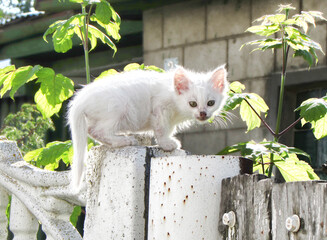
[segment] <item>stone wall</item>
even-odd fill
[[[252,48],[246,47],[240,50],[241,45],[257,37],[245,32],[255,19],[265,14],[274,13],[280,3],[286,3],[286,1],[267,0],[263,1],[258,0],[246,1],[229,0],[228,2],[222,1],[189,1],[150,10],[144,12],[144,63],[164,67],[164,60],[168,58],[177,58],[179,64],[191,69],[202,71],[210,70],[222,64],[227,64],[229,75],[229,81],[240,81],[245,84],[247,92],[254,92],[263,96],[267,95],[266,84],[272,73],[280,71],[280,52],[255,52],[250,54]],[[182,141],[184,149],[200,154],[214,154],[225,146],[252,139],[257,140],[270,139],[270,135],[264,128],[256,129],[245,135],[246,127],[235,111],[235,115],[227,127],[214,128],[209,126],[199,126],[179,135]],[[289,2],[298,10],[314,10],[323,11],[327,17],[327,1],[315,0],[297,0]],[[319,42],[325,52],[326,48],[327,27],[325,22],[318,22],[316,29],[309,33],[315,41]],[[297,69],[307,66],[302,59],[292,59],[289,65],[289,69]],[[320,60],[318,66],[326,65],[326,57],[322,54],[318,54]]]

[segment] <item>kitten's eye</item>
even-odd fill
[[[194,101],[190,101],[189,104],[192,108],[197,107],[197,103]]]
[[[215,104],[215,100],[211,100],[207,102],[207,106],[213,106]]]

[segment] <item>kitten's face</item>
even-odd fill
[[[204,124],[216,111],[220,110],[224,102],[225,98],[225,91],[227,83],[226,78],[226,71],[224,67],[218,67],[215,71],[206,74],[194,73],[189,72],[181,68],[176,71],[174,79],[176,94],[177,92],[177,104],[180,110],[186,117],[195,119]]]

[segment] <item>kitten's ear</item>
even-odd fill
[[[184,92],[188,90],[189,88],[189,80],[186,75],[185,70],[181,67],[180,67],[175,71],[174,78],[174,85],[176,92],[180,95]]]
[[[215,70],[214,70],[210,79],[210,80],[212,84],[213,88],[221,93],[224,91],[227,86],[227,72],[225,66],[226,65],[224,65],[219,67]]]

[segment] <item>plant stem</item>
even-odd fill
[[[249,101],[245,98],[244,99],[244,100],[250,107],[260,120],[269,131],[275,138],[275,134],[276,136],[275,132],[272,129],[268,124],[260,115],[254,108]],[[232,91],[233,93],[237,93],[231,89],[230,91]]]
[[[268,124],[260,115],[253,107],[248,100],[244,98],[244,99],[246,102],[254,112],[259,118],[261,121],[273,136],[277,135],[275,133]]]
[[[278,134],[278,137],[282,136],[284,134],[292,128],[299,122],[302,120],[302,117],[299,117],[299,118],[286,128],[281,132]]]
[[[275,133],[274,142],[278,142],[280,135],[280,129],[282,113],[283,108],[284,92],[285,85],[286,71],[288,57],[289,47],[285,39],[285,33],[283,25],[281,25],[282,41],[282,53],[283,63],[282,67],[281,80],[279,98],[278,109],[277,116]],[[268,174],[269,179],[272,175],[272,173],[274,166],[274,155],[272,152],[270,155],[270,165],[268,173]],[[288,19],[288,15],[289,11],[287,8],[286,13],[286,19]]]
[[[261,160],[262,170],[262,174],[265,174],[264,162],[263,157],[262,155],[260,156]]]
[[[87,83],[90,83],[90,73],[89,60],[88,43],[88,28],[86,10],[84,5],[82,5],[82,14],[84,14],[83,28],[84,32],[83,31],[84,38],[83,45],[84,49],[85,63],[86,77]]]

